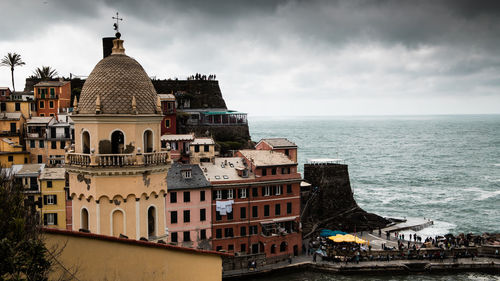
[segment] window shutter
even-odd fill
[[[265,188],[264,186],[261,188],[262,194],[263,197],[265,194]]]
[[[43,224],[46,225],[47,225],[47,214],[43,214]]]
[[[54,215],[54,225],[57,225],[58,223],[58,219],[57,221],[58,215],[57,213],[52,214]]]
[[[43,198],[43,204],[46,205],[47,205],[47,195],[44,195]]]
[[[54,203],[56,206],[57,202],[57,195],[53,195],[54,197],[53,196],[54,200]]]

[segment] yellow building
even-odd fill
[[[29,153],[23,149],[23,146],[21,142],[22,130],[24,122],[24,118],[20,112],[10,113],[2,112],[0,115],[0,163],[1,167],[8,168],[15,164],[22,164],[29,163]]]
[[[74,122],[75,140],[74,148],[66,154],[66,166],[69,176],[69,182],[72,205],[73,230],[85,229],[92,233],[116,236],[122,234],[133,239],[146,238],[150,240],[164,239],[166,235],[165,218],[165,197],[167,190],[166,177],[170,162],[169,151],[161,151],[160,135],[160,124],[162,119],[161,104],[149,77],[139,63],[126,55],[123,46],[123,40],[115,39],[112,54],[102,60],[96,65],[83,86],[78,104],[74,104],[74,110],[71,117]]]
[[[189,144],[190,154],[190,164],[199,164],[202,162],[214,162],[215,156],[215,141],[211,138],[195,138],[192,143]]]
[[[112,237],[80,232],[64,231],[56,229],[43,229],[44,240],[48,249],[58,249],[62,252],[58,257],[58,263],[51,268],[49,279],[58,279],[62,276],[71,278],[65,279],[88,280],[111,280],[186,281],[222,281],[222,256],[230,256],[227,254],[179,247],[165,244]],[[73,275],[68,274],[68,269]]]
[[[17,112],[21,113],[25,120],[29,119],[30,118],[34,115],[36,115],[35,104],[33,100],[5,100],[7,101],[0,102],[0,111],[3,112],[13,113]]]
[[[33,163],[45,163],[49,166],[64,165],[66,148],[70,147],[72,143],[72,137],[73,133],[72,124],[67,120],[59,120],[55,117],[33,117],[26,122],[26,145],[27,149],[30,153],[31,161]]]
[[[41,195],[43,204],[40,213],[42,220],[44,226],[62,229],[66,229],[66,198],[67,196],[65,187],[66,187],[65,168],[45,168],[41,173],[39,179]]]

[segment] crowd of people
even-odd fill
[[[197,73],[195,74],[188,77],[187,76],[187,80],[216,80],[216,75],[214,74],[204,75]]]

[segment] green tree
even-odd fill
[[[5,175],[5,170],[0,170],[0,280],[47,280],[52,261],[48,258],[50,254],[44,244],[41,238],[38,224],[40,220],[36,217],[34,206],[24,199],[21,185],[16,183]]]
[[[36,68],[34,72],[32,73],[35,74],[31,77],[37,78],[43,80],[49,80],[54,78],[54,76],[58,75],[58,72],[56,70],[49,66],[41,66],[43,67]]]
[[[16,53],[9,53],[3,57],[0,63],[1,66],[6,66],[10,67],[11,71],[11,74],[13,91],[15,91],[14,76],[14,68],[17,66],[22,66],[26,64],[22,61],[21,55],[20,55]]]

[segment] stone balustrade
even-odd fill
[[[66,153],[66,164],[76,166],[93,166],[100,167],[133,166],[154,165],[167,164],[170,160],[168,151],[163,151],[161,152],[156,152],[140,154],[86,154],[70,152]]]

